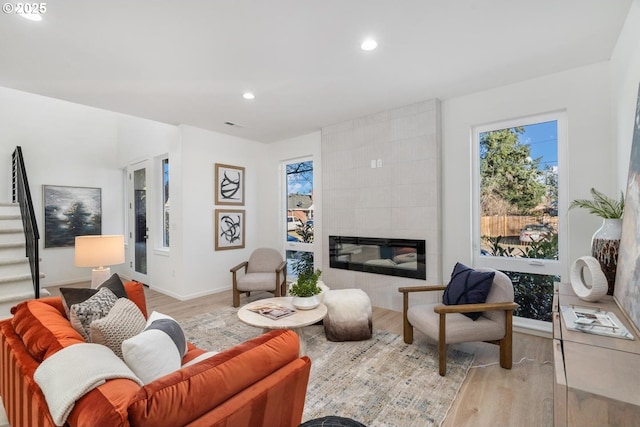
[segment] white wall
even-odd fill
[[[41,270],[46,276],[41,282],[43,287],[90,280],[91,269],[74,267],[74,248],[44,248],[44,234],[42,185],[53,185],[101,188],[102,204],[102,234],[124,234],[124,224],[123,169],[130,163],[161,154],[166,154],[177,145],[179,134],[177,127],[46,97],[0,87],[0,127],[2,134],[0,141],[0,151],[5,173],[0,176],[0,201],[9,202],[11,198],[11,154],[17,145],[22,146],[41,240],[40,244]],[[129,277],[131,271],[126,263],[119,266],[112,266],[112,270]],[[150,256],[149,260],[153,269],[165,265],[155,256]],[[151,235],[150,246],[155,247],[157,240]]]
[[[613,124],[612,140],[616,142],[617,150],[616,165],[614,169],[617,187],[622,190],[626,189],[628,176],[629,164],[634,125],[636,106],[640,81],[640,0],[635,0],[632,5],[628,16],[611,59],[612,104]]]
[[[180,126],[180,159],[176,162],[171,161],[171,176],[180,174],[182,182],[176,185],[171,181],[171,215],[178,215],[176,236],[180,236],[176,246],[172,237],[168,268],[163,277],[151,280],[150,287],[180,299],[188,299],[229,289],[231,285],[230,268],[248,258],[250,254],[262,241],[261,217],[263,212],[269,212],[273,208],[262,205],[261,200],[278,199],[278,188],[268,188],[262,184],[263,177],[269,177],[272,164],[268,160],[268,145],[187,126]],[[214,163],[220,163],[245,167],[245,206],[215,206],[214,201]],[[216,208],[245,210],[245,249],[214,251],[214,212]]]
[[[567,114],[568,140],[568,169],[560,172],[568,181],[567,202],[579,198],[589,197],[589,188],[594,187],[613,195],[617,187],[612,172],[615,165],[615,145],[611,139],[611,126],[609,62],[601,62],[593,65],[447,100],[442,102],[443,147],[444,256],[443,267],[445,274],[453,268],[456,261],[471,263],[472,187],[472,156],[471,131],[474,126],[515,118],[555,111],[565,110]],[[565,211],[558,212],[562,219],[569,219],[569,238],[567,266],[576,258],[590,253],[590,238],[602,221],[582,210],[572,210],[569,214]],[[566,267],[564,279],[569,271]]]
[[[102,229],[104,234],[120,234],[123,226],[122,175],[118,169],[117,152],[117,115],[97,109],[0,87],[0,148],[3,173],[0,177],[0,202],[11,202],[11,154],[18,144],[22,147],[39,230],[41,237],[40,244],[41,270],[46,276],[41,282],[43,286],[73,282],[90,278],[90,269],[74,267],[73,248],[44,248],[43,198],[42,185],[92,187],[102,188]]]

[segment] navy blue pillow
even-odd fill
[[[444,292],[443,301],[445,305],[472,304],[485,303],[492,285],[495,274],[495,272],[479,272],[460,263],[457,263],[452,273],[450,282]],[[481,312],[462,313],[473,320],[477,320],[480,316]]]

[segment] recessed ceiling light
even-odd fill
[[[377,48],[377,42],[373,39],[367,39],[363,41],[361,45],[361,49],[365,51],[369,51],[373,50]]]
[[[42,21],[42,17],[41,14],[37,13],[21,13],[19,15],[26,19],[34,21]]]
[[[242,95],[244,99],[251,100],[255,99],[255,95],[253,93],[249,92],[246,92]]]

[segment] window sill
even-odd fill
[[[170,251],[169,248],[154,248],[154,253],[155,255],[164,256],[168,257],[170,255]]]

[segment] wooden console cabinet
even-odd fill
[[[554,423],[556,427],[565,426],[640,426],[640,335],[617,305],[610,295],[595,303],[583,301],[576,297],[570,284],[556,284],[553,306],[553,344],[555,373],[554,396]],[[634,336],[635,341],[567,330],[559,307],[572,304],[584,307],[597,307],[614,313]]]

